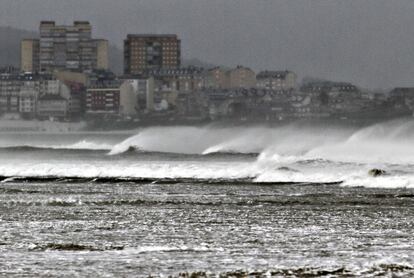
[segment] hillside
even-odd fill
[[[24,38],[33,38],[37,37],[37,33],[35,32],[17,29],[9,27],[0,27],[0,67],[8,65],[19,66],[20,60],[20,41]]]

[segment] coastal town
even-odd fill
[[[92,38],[92,25],[86,21],[75,21],[71,26],[59,25],[52,21],[41,21],[39,27],[39,37],[35,39],[22,39],[20,53],[20,68],[9,66],[0,69],[0,119],[10,121],[21,121],[86,122],[92,126],[130,127],[154,124],[205,123],[216,121],[228,121],[268,123],[299,119],[370,120],[412,116],[414,109],[414,88],[397,88],[387,91],[366,90],[348,82],[339,82],[320,79],[299,79],[294,70],[273,68],[256,72],[247,66],[240,65],[232,68],[221,66],[205,68],[194,65],[182,65],[181,39],[175,34],[128,34],[125,39],[123,53],[124,59],[123,74],[112,73],[108,57],[108,40]]]

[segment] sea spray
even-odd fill
[[[6,179],[10,177],[53,177],[70,178],[138,180],[143,179],[186,179],[196,181],[223,181],[231,184],[240,180],[249,180],[259,183],[336,183],[341,182],[345,186],[413,187],[414,153],[412,146],[414,121],[406,120],[397,120],[365,127],[337,126],[322,124],[293,123],[275,127],[258,126],[254,127],[193,127],[183,126],[143,128],[136,135],[117,137],[112,134],[112,140],[104,140],[105,134],[94,138],[78,136],[69,140],[63,135],[56,135],[39,150],[27,147],[8,149],[12,139],[5,143],[4,138],[0,138],[0,175]],[[371,169],[380,169],[386,172],[386,176],[376,177],[369,174]],[[33,136],[33,146],[40,146],[35,142],[41,142],[40,137]],[[131,149],[140,151],[121,155]],[[101,149],[110,150],[109,154]]]

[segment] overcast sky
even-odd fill
[[[370,87],[414,86],[414,0],[408,0],[0,0],[0,24],[30,30],[37,30],[39,21],[46,19],[68,24],[75,20],[89,20],[93,25],[95,37],[103,37],[120,46],[127,33],[177,33],[182,40],[183,56],[187,58],[198,58],[207,62],[233,66],[239,64],[249,66],[256,70],[267,69],[281,70],[288,69],[296,71],[300,77],[309,76],[321,77],[341,81],[351,81],[361,86]]]

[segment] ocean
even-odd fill
[[[201,127],[179,126],[142,128],[134,131],[48,133],[1,133],[0,139],[0,277],[214,277],[353,277],[414,277],[414,120],[404,119],[364,126],[300,123],[291,123],[274,127],[259,126],[237,127],[207,126]]]

